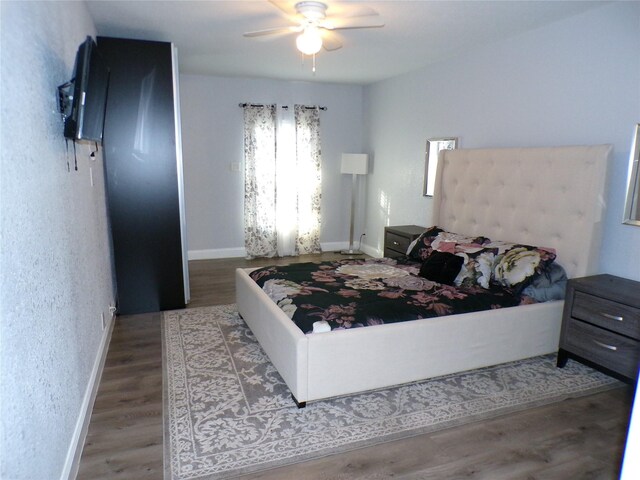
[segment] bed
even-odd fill
[[[299,407],[311,401],[376,389],[555,352],[558,348],[563,301],[555,301],[360,328],[305,335],[249,276],[250,270],[238,269],[236,273],[236,294],[238,310],[286,383]],[[432,223],[448,231],[552,248],[557,252],[556,262],[563,266],[569,279],[597,273],[600,248],[610,145],[569,147],[539,148],[465,149],[441,151],[433,202]]]

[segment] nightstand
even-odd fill
[[[403,225],[401,226],[393,226],[385,227],[384,248],[384,256],[391,258],[405,256],[410,243],[427,229],[424,227],[413,225]]]
[[[640,282],[605,274],[568,280],[564,309],[559,352],[557,362],[558,367],[564,367],[568,358],[572,358],[625,381],[633,383],[637,380],[640,355]]]

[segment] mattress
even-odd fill
[[[478,287],[459,287],[438,283],[419,276],[420,263],[406,259],[384,259],[354,259],[265,267],[253,271],[250,276],[305,334],[321,331],[351,329],[449,315],[516,306],[520,304],[522,297],[503,287],[482,288]]]

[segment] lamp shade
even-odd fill
[[[368,172],[368,154],[364,154],[342,153],[341,173],[345,174],[349,174],[366,175]]]

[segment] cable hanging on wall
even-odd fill
[[[69,173],[70,171],[69,154],[69,149],[68,147],[69,139],[65,137],[66,155],[67,169]],[[74,165],[74,170],[76,171],[78,170],[77,161],[76,143],[77,142],[73,141]]]

